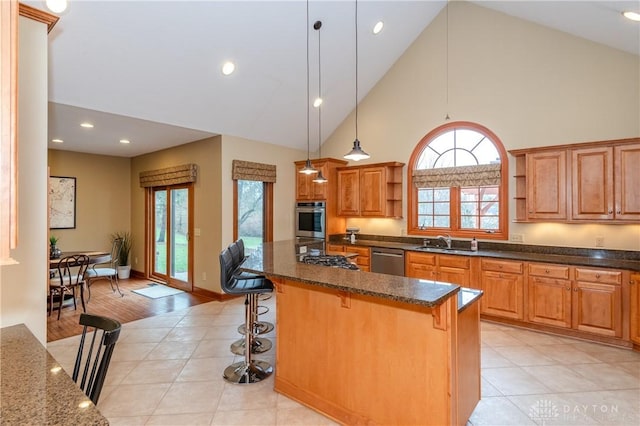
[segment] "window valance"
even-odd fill
[[[501,163],[489,164],[441,168],[414,170],[412,176],[414,185],[419,188],[463,187],[473,186],[500,185],[501,181]]]
[[[197,175],[197,164],[186,164],[182,165],[149,171],[140,172],[139,177],[141,187],[154,187],[188,183],[196,181]]]
[[[274,165],[253,162],[238,160],[233,160],[232,165],[232,180],[243,180],[258,181],[274,183],[276,182],[276,166]]]

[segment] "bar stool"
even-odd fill
[[[245,332],[244,341],[246,349],[253,347],[254,336],[252,323],[253,319],[252,306],[256,301],[259,294],[273,292],[273,283],[265,277],[261,276],[241,275],[234,273],[239,265],[235,263],[231,252],[228,247],[220,253],[221,286],[223,291],[228,294],[245,295]],[[223,375],[224,379],[232,383],[242,384],[255,383],[265,379],[273,373],[273,368],[268,362],[259,360],[252,360],[252,350],[244,350],[244,360],[233,364],[226,368]]]

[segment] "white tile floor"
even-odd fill
[[[240,359],[229,352],[229,345],[240,337],[236,327],[243,322],[243,301],[239,299],[224,303],[214,302],[125,324],[114,354],[98,407],[113,425],[324,425],[336,423],[273,391],[273,378],[248,386],[231,385],[222,379],[222,372],[226,366]],[[640,354],[626,350],[489,323],[482,322],[482,399],[469,420],[470,425],[640,425]],[[48,349],[67,371],[71,369],[78,343],[78,337],[48,343]],[[263,303],[272,309],[260,319],[276,322],[273,298]],[[274,350],[256,357],[274,363]],[[265,335],[274,341],[275,333]]]

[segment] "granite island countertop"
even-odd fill
[[[102,415],[91,401],[29,330],[24,324],[0,328],[0,399],[1,403],[0,424],[5,425],[109,425],[107,419]]]
[[[295,240],[265,243],[249,256],[241,266],[244,271],[259,273],[278,278],[288,279],[338,290],[431,307],[438,306],[451,297],[458,294],[461,288],[457,285],[429,280],[410,278],[391,275],[306,264],[296,261],[296,253]],[[465,307],[480,296],[481,292],[474,297],[469,297],[465,294]]]

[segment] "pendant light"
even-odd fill
[[[360,145],[360,141],[358,139],[358,11],[357,0],[355,2],[355,138],[352,150],[344,156],[345,159],[357,161],[370,158],[370,155],[363,151]]]
[[[307,33],[306,38],[306,73],[307,95],[307,102],[306,106],[307,116],[307,159],[305,165],[299,172],[305,174],[310,175],[318,172],[312,165],[309,158],[310,148],[309,110],[310,100],[309,75],[309,1],[307,0],[306,5],[306,29]]]
[[[321,133],[321,111],[322,101],[321,78],[321,50],[320,29],[322,25],[322,21],[316,21],[313,27],[318,33],[318,96],[317,100],[318,118],[318,158],[321,158],[321,146],[322,142]],[[323,176],[321,168],[320,170],[319,168],[317,176],[313,180],[313,182],[318,183],[325,183],[329,180]]]

